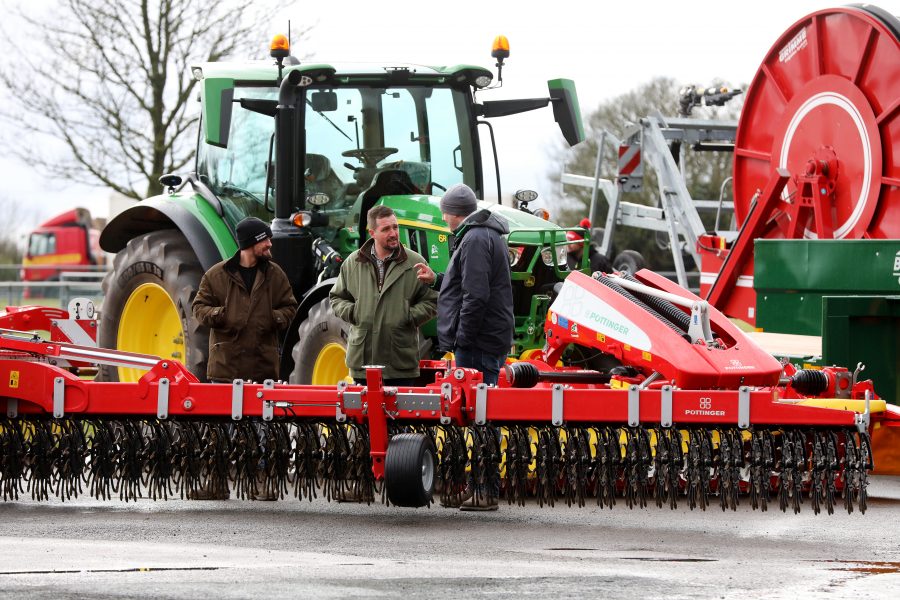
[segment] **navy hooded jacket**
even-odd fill
[[[506,220],[484,208],[469,215],[457,230],[456,246],[447,269],[442,278],[438,303],[438,333],[440,349],[450,351],[458,348],[477,349],[489,354],[506,355],[511,351],[514,328],[513,301],[508,248],[503,236],[509,232]]]

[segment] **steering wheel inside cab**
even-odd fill
[[[344,166],[356,172],[363,168],[375,168],[377,164],[389,156],[398,152],[398,148],[386,147],[381,148],[362,148],[349,150],[342,152],[342,156],[347,157],[355,158],[359,160],[364,164],[360,167],[345,163]]]

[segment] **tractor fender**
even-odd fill
[[[284,374],[288,374],[292,372],[294,365],[291,351],[298,340],[298,327],[307,318],[312,307],[326,298],[337,281],[337,277],[324,280],[308,290],[299,303],[298,310],[286,333],[281,352],[280,372],[285,380]]]
[[[119,214],[106,225],[100,235],[100,246],[106,252],[117,253],[124,249],[130,240],[141,235],[157,230],[174,228],[180,230],[191,245],[204,271],[221,261],[223,257],[207,227],[200,218],[182,206],[163,198],[145,200]]]

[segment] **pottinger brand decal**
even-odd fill
[[[729,371],[751,370],[755,367],[752,365],[743,365],[740,360],[732,359],[729,361],[729,365],[724,367],[724,370]]]
[[[709,397],[701,397],[698,404],[700,408],[696,409],[691,409],[685,410],[685,415],[692,416],[725,416],[725,411],[721,410],[712,410],[712,399]]]
[[[557,314],[560,326],[568,329],[569,320],[595,331],[600,335],[607,336],[640,349],[649,351],[652,345],[649,336],[632,321],[604,301],[570,280],[566,280],[551,307],[552,311]]]
[[[807,46],[807,35],[805,27],[799,31],[786,45],[779,50],[779,62],[785,63],[791,59],[797,52]]]

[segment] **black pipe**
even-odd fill
[[[297,179],[295,175],[298,137],[296,133],[297,108],[295,104],[296,100],[296,87],[300,79],[300,73],[292,70],[281,83],[275,117],[276,154],[275,163],[275,219],[288,219],[293,212],[295,198],[299,199],[299,204],[296,208],[303,209],[302,194],[297,193]]]
[[[539,382],[595,383],[606,384],[610,381],[610,374],[592,370],[564,371],[539,371],[537,367],[531,363],[520,362],[510,364],[505,366],[507,380],[513,388],[528,388],[533,387]]]

